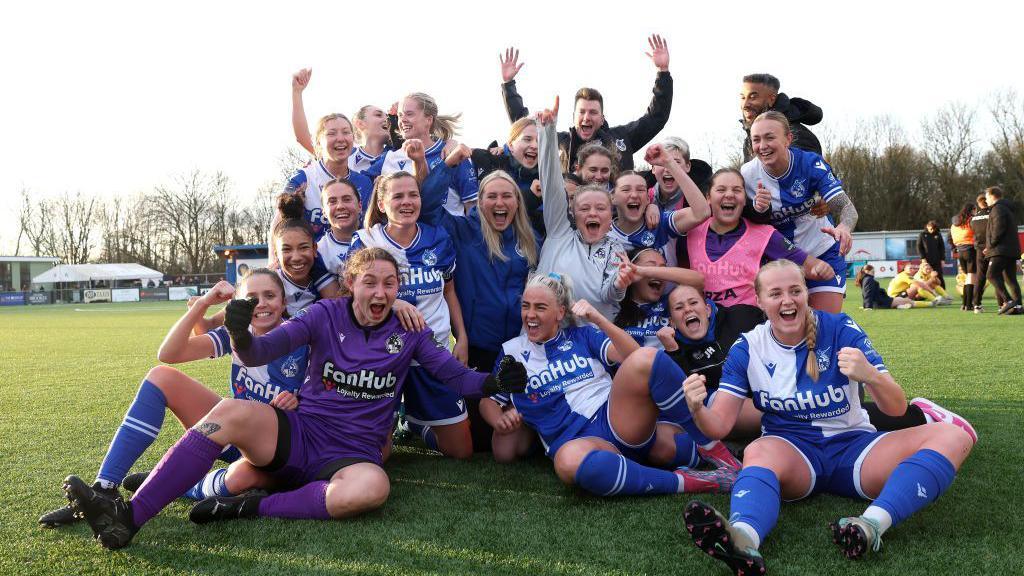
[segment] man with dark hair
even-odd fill
[[[987,232],[990,209],[987,202],[986,195],[982,193],[977,196],[976,203],[977,207],[971,221],[971,228],[973,233],[976,258],[977,283],[973,296],[973,309],[976,314],[983,312],[982,299],[985,291],[989,261],[984,252],[986,245]],[[1003,302],[998,302],[1001,307]]]
[[[1016,260],[1020,258],[1021,252],[1017,231],[1018,227],[1013,209],[1003,197],[1002,189],[997,186],[988,187],[985,192],[990,211],[984,253],[989,259],[988,278],[995,288],[998,295],[1005,300],[998,313],[1003,314],[1015,315],[1024,313],[1021,302],[1021,290],[1016,277]]]
[[[769,110],[775,110],[784,114],[789,121],[793,137],[792,146],[822,155],[821,144],[817,138],[806,126],[820,123],[823,116],[822,110],[811,102],[800,98],[790,98],[784,93],[780,92],[781,84],[778,78],[766,73],[744,75],[740,98],[742,119],[741,123],[746,133],[743,151],[745,163],[753,157],[749,132],[751,124],[758,115]]]
[[[618,151],[620,171],[634,169],[633,154],[647,144],[665,127],[670,115],[673,92],[673,81],[669,71],[669,53],[666,41],[656,34],[648,38],[651,51],[647,54],[658,70],[650,104],[645,114],[633,122],[613,127],[608,124],[603,113],[603,96],[594,88],[580,88],[575,97],[574,126],[567,132],[558,132],[558,142],[563,162],[563,172],[574,172],[577,160],[576,155],[580,147],[590,141],[597,140],[609,149]],[[530,114],[516,88],[515,77],[522,65],[518,60],[518,50],[510,47],[500,59],[503,80],[502,93],[511,123]]]
[[[919,235],[917,243],[917,247],[919,256],[930,264],[932,268],[937,274],[942,288],[946,289],[943,273],[943,266],[945,258],[945,244],[941,236],[938,224],[935,220],[930,220],[923,231]]]

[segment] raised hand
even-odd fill
[[[815,258],[810,270],[806,273],[807,279],[820,281],[831,280],[835,278],[836,274],[831,265],[822,260]]]
[[[527,379],[527,373],[524,365],[514,359],[510,356],[504,356],[499,364],[499,368],[496,375],[490,376],[484,381],[483,388],[483,394],[488,396],[499,393],[511,394],[512,393],[521,393],[525,390]]]
[[[402,147],[403,150],[410,160],[417,161],[425,161],[425,149],[421,140],[419,139],[408,139],[403,142]]]
[[[820,230],[825,233],[831,235],[840,245],[840,252],[842,255],[846,255],[852,247],[852,235],[848,227],[841,223],[835,227],[829,226],[822,227]]]
[[[519,71],[525,63],[518,63],[519,54],[519,50],[513,47],[509,47],[505,51],[504,55],[499,54],[499,58],[501,65],[501,70],[503,82],[507,83],[514,79]]]
[[[585,321],[593,323],[594,321],[600,314],[586,299],[580,299],[575,302],[572,307],[572,313],[578,318]]]
[[[659,71],[668,71],[670,57],[667,42],[659,35],[655,34],[649,37],[648,42],[652,52],[644,52],[652,61]]]
[[[215,285],[204,295],[201,298],[207,306],[211,306],[223,303],[228,301],[233,297],[235,290],[231,284],[226,281],[222,280]]]
[[[770,191],[764,186],[762,181],[759,180],[757,186],[757,190],[754,201],[754,207],[755,211],[760,213],[767,212],[771,207],[771,202],[772,196]]]
[[[840,349],[837,355],[837,362],[840,372],[851,380],[859,382],[868,382],[872,380],[878,372],[876,368],[869,362],[861,349],[853,347],[845,347]]]
[[[543,198],[542,191],[539,179],[534,179],[530,186],[531,192],[538,198]]]
[[[459,143],[451,148],[450,152],[448,152],[444,160],[446,165],[453,168],[457,166],[462,162],[472,157],[472,149],[463,143]]]
[[[683,389],[690,412],[694,414],[704,408],[704,402],[707,397],[706,380],[705,376],[698,373],[694,373],[687,377],[683,383]]]
[[[675,339],[675,329],[670,326],[664,326],[657,331],[656,335],[666,352],[675,352],[679,347]]]
[[[252,338],[249,328],[254,311],[259,301],[256,296],[249,296],[244,299],[234,299],[229,302],[225,309],[224,325],[230,336],[233,347],[240,350],[246,350],[251,344]]]
[[[546,109],[536,114],[535,118],[540,125],[544,126],[555,123],[557,119],[559,107],[559,97],[556,95],[553,109]]]
[[[665,166],[668,161],[670,161],[661,144],[653,144],[646,149],[644,161],[653,166]]]
[[[627,254],[623,252],[618,255],[619,259],[617,276],[615,280],[615,285],[617,289],[624,290],[638,278],[639,274],[636,265],[631,262]]]
[[[293,92],[297,92],[302,93],[310,81],[312,72],[311,68],[305,68],[295,72],[292,76],[292,86]]]

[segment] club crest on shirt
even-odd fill
[[[821,373],[828,370],[831,363],[830,352],[832,348],[828,347],[821,350],[817,350],[816,353],[818,368]]]
[[[423,263],[427,266],[432,266],[436,265],[437,261],[437,255],[432,249],[428,249],[423,252],[422,259]]]
[[[558,347],[559,350],[565,352],[565,351],[569,351],[572,347],[572,342],[568,340],[562,342]]]
[[[404,343],[401,337],[397,334],[393,334],[388,337],[385,346],[386,351],[390,354],[397,354],[403,349]]]
[[[280,370],[282,375],[287,378],[293,378],[299,374],[299,361],[298,357],[289,356],[282,364]]]
[[[614,144],[619,151],[621,152],[625,152],[627,148],[624,139],[615,139]]]
[[[644,246],[648,247],[653,246],[655,240],[655,236],[652,232],[648,230],[643,232],[640,237],[639,242]]]
[[[603,259],[606,255],[606,249],[603,247],[601,247],[596,250],[594,254],[595,258],[599,259]]]
[[[803,198],[806,194],[806,184],[804,179],[796,179],[790,188],[790,194],[797,198]]]
[[[660,314],[664,312],[665,308],[664,303],[659,301],[654,304],[651,308],[651,312],[655,314]]]

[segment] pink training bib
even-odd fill
[[[718,261],[711,261],[707,255],[706,246],[711,220],[710,218],[688,232],[686,239],[691,269],[699,271],[704,275],[705,296],[723,307],[738,304],[756,305],[754,281],[767,245],[775,229],[771,226],[753,223],[743,218],[746,229],[741,238]]]

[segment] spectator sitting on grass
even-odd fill
[[[924,282],[930,289],[933,292],[942,299],[951,301],[947,294],[942,282],[943,279],[939,272],[926,260],[922,260],[918,272],[914,275],[914,279]]]
[[[886,308],[907,309],[915,307],[932,307],[931,302],[917,301],[901,296],[892,297],[882,290],[874,276],[875,270],[871,264],[867,264],[856,273],[855,284],[862,289],[863,309],[870,310],[877,308]]]

